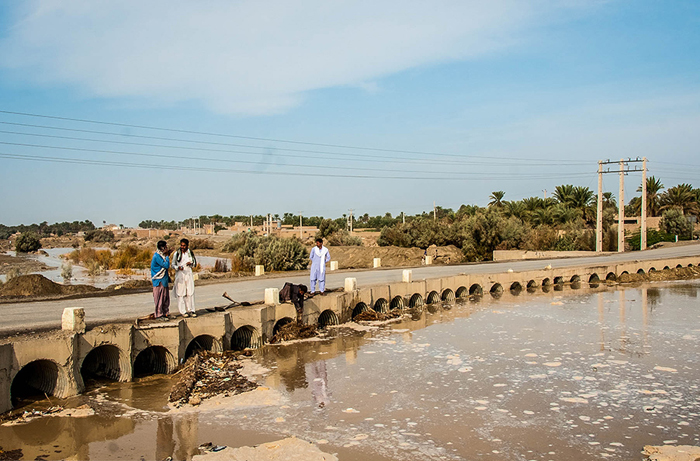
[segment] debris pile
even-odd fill
[[[238,356],[229,350],[222,353],[203,352],[189,359],[178,373],[181,375],[179,380],[173,387],[168,400],[178,407],[188,403],[192,405],[198,405],[205,399],[216,396],[231,396],[255,389],[257,385],[239,373],[242,366],[239,362]]]
[[[354,317],[353,321],[382,321],[397,318],[402,315],[401,311],[397,309],[386,313],[377,312],[371,309],[365,311]]]
[[[317,327],[314,325],[300,325],[296,322],[291,322],[282,326],[281,326],[271,339],[270,342],[271,344],[298,339],[305,339],[318,336]]]
[[[23,458],[23,454],[22,449],[9,450],[5,451],[1,445],[0,447],[0,461],[11,461],[20,460]]]
[[[697,278],[700,276],[700,267],[696,266],[690,267],[683,267],[660,270],[653,271],[648,273],[641,273],[623,274],[618,277],[617,281],[621,283],[655,281],[678,280],[685,280]]]

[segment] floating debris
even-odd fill
[[[291,322],[282,326],[281,326],[271,339],[270,342],[272,344],[279,343],[283,341],[287,341],[299,339],[306,339],[318,336],[317,326],[313,325],[300,325],[296,322]]]

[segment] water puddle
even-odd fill
[[[328,339],[265,347],[246,362],[247,371],[263,387],[260,394],[235,401],[215,400],[200,408],[169,410],[166,399],[175,378],[167,376],[146,377],[132,383],[109,383],[60,404],[72,407],[88,403],[97,414],[83,418],[45,417],[23,425],[0,426],[0,444],[5,450],[22,448],[26,460],[43,454],[45,459],[166,459],[191,459],[201,443],[236,446],[259,444],[294,436],[317,444],[324,452],[337,453],[342,460],[455,460],[487,457],[492,460],[639,459],[644,445],[699,445],[700,394],[697,349],[700,340],[699,281],[667,283],[622,289],[606,288],[509,296],[428,309],[410,319],[377,327],[334,328]]]

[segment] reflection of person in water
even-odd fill
[[[306,363],[305,368],[306,374],[311,390],[315,405],[321,408],[325,407],[330,401],[330,393],[328,389],[328,380],[325,361],[321,360],[311,363]]]

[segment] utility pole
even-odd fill
[[[545,188],[543,191],[544,195],[544,198],[546,201],[547,197],[547,191]]]
[[[646,165],[647,161],[646,157],[643,158],[642,177],[642,187],[641,210],[640,249],[642,251],[647,249],[647,227],[646,223],[647,213],[647,170]]]
[[[436,221],[436,203],[434,200],[434,221]]]
[[[643,175],[642,218],[643,226],[646,226],[646,214],[645,210],[646,200],[646,194],[645,190],[646,180],[646,168],[638,169],[640,168],[631,169],[625,164],[630,163],[637,163],[641,162],[646,163],[646,159],[622,159],[618,162],[608,160],[599,162],[598,175],[599,173],[598,202],[598,211],[596,227],[596,251],[602,251],[602,174],[611,173],[619,173],[618,232],[618,252],[624,252],[624,222],[625,218],[624,209],[624,176],[630,172],[635,172],[642,171]],[[619,170],[613,171],[609,170],[603,171],[602,165],[609,165],[614,164],[619,165]],[[646,234],[645,232],[641,234],[640,249],[646,249]]]
[[[300,235],[299,234],[300,241],[303,237],[302,228],[303,227],[302,220],[302,211],[299,212],[300,224],[299,229]]]
[[[349,209],[348,224],[349,231],[352,235],[353,229],[353,215],[354,209]]]
[[[603,174],[603,162],[599,160],[598,165],[598,185],[597,208],[596,235],[596,252],[603,252],[603,231],[602,227],[603,213],[603,186],[602,188],[603,180],[602,182]]]
[[[405,215],[403,211],[402,212],[402,223],[405,224]]]
[[[624,184],[624,167],[625,169],[624,159],[621,159],[619,165],[620,165],[619,188],[618,220],[618,252],[624,252]]]

